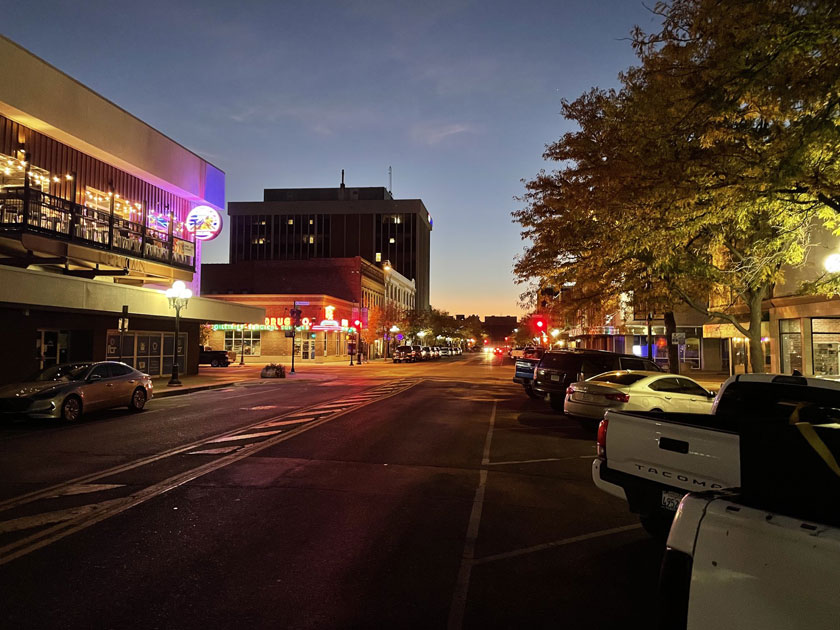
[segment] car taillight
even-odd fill
[[[600,423],[598,428],[597,437],[597,455],[600,457],[606,458],[606,440],[608,424],[608,419],[603,419]]]
[[[569,386],[566,391],[567,396],[568,395],[572,395],[575,391],[575,389],[573,386]]]
[[[614,401],[622,402],[624,403],[629,402],[630,397],[628,394],[620,393],[614,394],[606,394],[605,397],[606,399]]]

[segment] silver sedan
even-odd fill
[[[53,418],[73,422],[79,420],[83,413],[99,409],[126,406],[132,411],[139,412],[153,395],[153,384],[149,376],[123,363],[110,361],[100,362],[80,362],[56,365],[46,369],[25,382],[0,387],[0,416],[20,415],[35,418]]]
[[[604,373],[583,381],[573,383],[568,387],[564,403],[565,414],[593,422],[602,420],[607,409],[633,411],[657,411],[711,414],[714,394],[689,377],[660,372],[623,370]]]

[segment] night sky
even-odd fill
[[[434,218],[431,254],[431,304],[456,314],[519,314],[518,297],[523,288],[514,283],[512,265],[523,244],[509,213],[518,208],[523,178],[530,179],[543,167],[542,149],[569,128],[559,114],[561,98],[573,99],[593,86],[616,87],[618,73],[635,62],[628,36],[635,23],[651,30],[656,21],[639,0],[499,2],[444,1],[272,2],[49,2],[0,0],[0,28],[3,34],[226,171],[227,201],[261,200],[263,187],[337,187],[343,167],[348,186],[388,186],[388,166],[393,167],[393,191],[396,199],[421,198]],[[227,232],[203,249],[204,262],[227,262]]]

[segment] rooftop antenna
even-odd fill
[[[341,169],[341,188],[345,188],[345,180],[344,182],[345,176],[345,170],[343,169]]]
[[[393,197],[392,182],[392,167],[390,166],[388,167],[389,183],[389,192]]]

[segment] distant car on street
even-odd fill
[[[448,347],[441,347],[440,350],[440,356],[447,356],[447,357],[452,355],[451,349]]]
[[[135,412],[142,411],[146,403],[153,396],[153,386],[150,376],[120,362],[107,361],[103,362],[81,362],[61,364],[47,368],[21,383],[0,387],[0,416],[18,415],[33,418],[61,419],[68,422],[78,421],[84,413],[96,410],[124,406]]]
[[[416,362],[420,357],[415,352],[412,346],[404,345],[396,348],[393,357],[393,363],[410,362]]]
[[[231,363],[229,353],[223,350],[213,350],[208,347],[201,347],[199,353],[199,365],[208,364],[214,367],[228,367]]]
[[[427,360],[433,358],[432,350],[431,347],[425,346],[423,346],[421,352],[421,358],[425,360]]]

